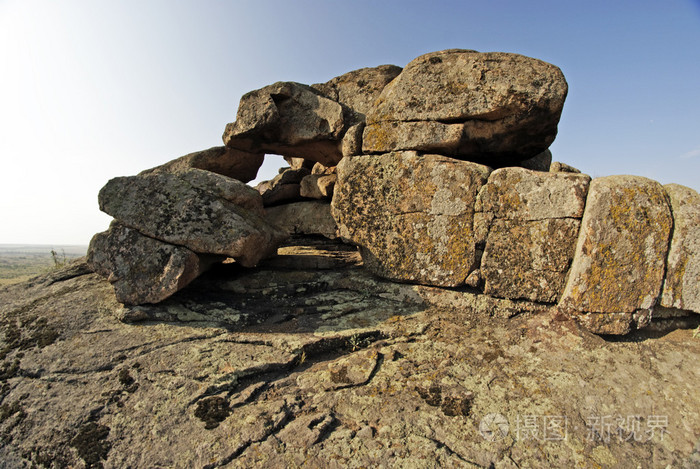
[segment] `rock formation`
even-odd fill
[[[224,136],[226,146],[195,152],[134,176],[111,179],[98,195],[100,208],[115,218],[108,231],[93,236],[87,259],[15,286],[0,288],[0,467],[22,468],[107,467],[243,468],[258,467],[698,467],[700,460],[699,341],[689,329],[700,324],[700,195],[691,189],[632,176],[592,178],[563,163],[552,162],[551,144],[567,89],[561,70],[547,63],[513,54],[450,50],[420,56],[404,68],[386,66],[357,70],[317,85],[277,83],[245,95]],[[269,181],[250,187],[266,151],[282,154],[290,165]]]
[[[623,334],[647,325],[654,316],[700,313],[700,261],[698,257],[700,196],[690,189],[631,176],[614,176],[592,180],[575,168],[553,160],[550,151],[568,89],[564,76],[556,66],[520,55],[455,49],[421,55],[403,68],[388,65],[357,70],[313,86],[281,81],[242,96],[235,121],[225,126],[224,146],[190,154],[136,176],[111,180],[100,194],[100,207],[119,221],[109,232],[97,236],[91,247],[90,264],[98,272],[114,281],[119,300],[130,304],[158,302],[182,288],[213,262],[227,257],[248,268],[273,255],[287,238],[319,236],[357,246],[365,268],[375,275],[393,281],[467,290],[493,297],[554,307],[599,334]],[[282,154],[291,166],[253,189],[240,183],[252,179],[261,163],[263,153]],[[138,260],[147,243],[160,257]],[[129,238],[135,246],[124,247],[119,240]]]

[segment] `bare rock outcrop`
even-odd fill
[[[328,166],[336,164],[342,157],[340,142],[352,119],[350,109],[326,97],[318,91],[306,85],[292,82],[279,82],[249,93],[241,98],[235,123],[227,125],[223,138],[225,146],[249,151],[270,153],[316,161]]]
[[[197,253],[216,254],[228,256],[245,266],[253,266],[261,259],[271,254],[285,236],[264,220],[260,195],[253,189],[235,180],[199,170],[191,170],[183,176],[165,173],[116,178],[109,181],[99,194],[100,208],[121,222],[145,235],[168,243],[186,247]]]
[[[207,150],[191,153],[149,170],[141,171],[141,175],[153,173],[169,172],[174,173],[184,173],[191,169],[205,170],[232,178],[246,183],[256,178],[259,169],[264,159],[264,153],[251,153],[233,148],[221,147],[214,147]]]
[[[367,268],[384,278],[443,286],[463,285],[467,277],[478,265],[473,229],[474,203],[479,190],[486,180],[490,171],[486,166],[435,155],[420,155],[415,152],[392,152],[384,155],[345,157],[338,166],[338,182],[332,204],[332,211],[342,237],[360,246],[363,259]]]
[[[586,313],[582,319],[593,332],[623,334],[629,331],[634,320],[645,322],[660,296],[673,220],[666,193],[659,183],[646,178],[634,176],[611,176],[594,179],[591,183],[570,274],[559,305],[566,311]]]
[[[396,78],[386,86],[368,116],[363,138],[364,153],[383,153],[395,150],[416,150],[441,154],[497,166],[501,166],[528,159],[547,149],[556,136],[558,122],[568,90],[567,84],[561,71],[553,65],[516,54],[500,53],[483,53],[467,50],[453,49],[423,55],[410,62]]]
[[[480,272],[484,282],[484,293],[505,298],[520,298],[547,303],[556,302],[563,288],[567,272],[572,261],[590,178],[584,175],[540,172],[521,168],[512,167],[499,169],[490,174],[488,181],[481,190],[476,205],[477,215],[475,224],[485,243]]]
[[[91,241],[88,251],[87,265],[95,272],[108,279],[113,286],[117,301],[129,305],[149,303],[159,303],[183,288],[202,273],[216,260],[216,256],[200,256],[187,248],[166,243],[146,236],[117,222],[113,222],[108,231],[96,234]]]
[[[669,197],[673,218],[673,233],[668,255],[668,261],[661,300],[661,306],[690,310],[700,313],[700,195],[692,189],[676,184],[667,184],[664,188]]]

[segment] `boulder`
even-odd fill
[[[352,109],[362,122],[366,114],[371,110],[372,106],[386,85],[402,72],[402,68],[394,65],[382,65],[377,67],[355,70],[334,78],[325,83],[310,85],[315,89],[332,99]]]
[[[331,214],[330,204],[318,201],[306,201],[270,207],[265,210],[267,220],[289,235],[321,235],[331,239],[337,238],[337,228],[336,223]]]
[[[209,267],[211,263],[217,260],[215,256],[207,256],[201,257],[187,248],[166,243],[146,236],[117,222],[113,222],[108,231],[96,234],[91,241],[88,251],[87,261],[89,266],[93,271],[106,278],[113,285],[117,300],[121,303],[131,305],[150,303],[159,303],[187,285]]]
[[[510,53],[481,53],[474,51],[453,49],[423,55],[410,62],[399,75],[385,87],[367,116],[367,124],[363,137],[363,148],[366,153],[380,153],[400,149],[412,149],[437,152],[459,158],[503,166],[531,158],[547,149],[556,136],[557,126],[568,90],[568,86],[559,68],[542,61]],[[391,136],[394,123],[399,136]],[[439,136],[445,139],[441,144]]]
[[[490,295],[513,299],[519,298],[548,303],[556,302],[563,289],[566,276],[571,263],[585,204],[590,178],[584,175],[544,172],[515,167],[495,169],[479,194],[476,204],[475,230],[478,234],[477,238],[486,242],[481,265],[481,276],[484,282],[484,292]]]
[[[478,262],[472,226],[475,200],[480,188],[487,180],[490,168],[437,155],[420,155],[415,152],[394,152],[385,155],[345,157],[338,166],[338,178],[332,203],[332,214],[338,224],[340,235],[345,239],[360,246],[363,260],[368,268],[377,275],[394,280],[442,286],[457,286],[463,284]]]
[[[635,176],[610,176],[595,179],[591,182],[572,267],[560,304],[564,311],[583,313],[632,313],[653,308],[661,292],[672,222],[671,212],[664,189],[659,183],[646,178]]]
[[[572,260],[580,224],[580,220],[563,218],[526,221],[503,219],[496,219],[491,226],[481,263],[481,275],[484,282],[484,294],[511,299],[523,299],[545,303],[555,303],[563,289],[567,273]]]
[[[579,169],[569,165],[561,162],[556,161],[551,163],[549,170],[551,172],[555,172],[576,173],[582,173]]]
[[[262,218],[260,196],[255,190],[238,181],[201,170],[191,170],[182,174],[157,173],[130,177],[113,178],[99,193],[100,208],[123,224],[145,235],[168,243],[186,247],[197,253],[227,255],[246,267],[256,265],[259,260],[274,252],[278,244],[286,237]]]
[[[252,153],[232,148],[222,147],[214,147],[207,150],[191,153],[154,168],[141,172],[142,175],[146,174],[166,172],[177,173],[186,172],[190,169],[200,169],[223,175],[246,183],[256,178],[257,173],[263,162],[264,158],[264,153]]]
[[[327,166],[335,164],[342,158],[340,143],[352,119],[350,109],[324,96],[318,91],[308,86],[292,82],[279,82],[258,90],[247,93],[240,100],[236,121],[227,125],[223,138],[225,146],[253,152],[273,153],[289,157],[301,158],[322,163]]]
[[[337,180],[337,174],[331,174],[322,175],[316,174],[312,174],[303,178],[300,185],[300,195],[305,198],[322,199],[329,199],[332,197],[335,184]]]
[[[488,182],[479,193],[476,207],[476,211],[491,213],[497,218],[502,218],[526,220],[536,220],[552,218],[579,218],[583,217],[590,177],[586,175],[559,173],[547,173],[515,167],[496,169],[489,177]]]
[[[280,173],[271,180],[262,182],[255,187],[262,197],[263,205],[267,207],[301,200],[301,182],[305,176],[310,175],[310,170],[302,165],[297,169],[282,169]]]
[[[700,314],[700,194],[690,188],[676,184],[670,184],[664,187],[669,197],[674,220],[673,231],[669,251],[666,273],[661,300],[661,306],[690,310]]]

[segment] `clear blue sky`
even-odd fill
[[[87,244],[94,233],[106,229],[110,219],[97,208],[97,192],[110,177],[133,174],[181,155],[220,144],[225,124],[234,120],[240,95],[282,79],[315,84],[357,68],[389,63],[402,66],[422,53],[449,48],[515,52],[548,61],[562,68],[570,88],[553,151],[555,159],[575,166],[592,175],[635,174],[700,189],[700,0],[630,1],[408,1],[278,0],[274,1],[154,0],[0,0],[0,243]],[[280,162],[275,159],[265,166],[262,177],[271,178]]]

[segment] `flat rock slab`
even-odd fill
[[[662,306],[688,310],[700,313],[700,194],[690,188],[676,184],[670,184],[663,187],[669,196],[674,221],[673,232],[668,257],[668,263],[661,301]]]
[[[255,179],[264,159],[264,153],[253,153],[231,148],[220,146],[197,152],[191,153],[154,168],[141,172],[140,174],[163,172],[179,173],[194,168],[208,171],[235,179],[245,183]]]
[[[660,338],[611,343],[589,333],[568,318],[545,311],[505,319],[499,305],[523,306],[526,302],[493,301],[479,306],[460,302],[458,290],[387,283],[354,268],[325,272],[245,270],[232,265],[204,275],[163,304],[144,307],[143,322],[125,323],[116,318],[124,314],[109,283],[97,275],[66,269],[32,282],[0,289],[0,395],[2,399],[0,459],[7,467],[304,467],[415,467],[490,467],[692,467],[699,455],[700,397],[698,393],[700,344],[690,330],[678,330]],[[420,296],[445,298],[434,306],[423,303]]]
[[[108,279],[114,288],[116,297],[119,302],[126,304],[158,303],[186,286],[206,269],[214,259],[203,259],[187,248],[173,245],[142,235],[137,231],[124,226],[114,221],[109,230],[94,236],[88,250],[88,264],[93,271]]]
[[[226,255],[246,266],[252,266],[271,253],[286,236],[263,219],[261,196],[255,190],[236,180],[205,171],[193,169],[183,174],[159,173],[111,179],[99,193],[100,208],[121,222],[145,235],[172,244],[186,247],[196,253]]]
[[[568,90],[564,76],[558,68],[545,62],[515,54],[493,52],[484,53],[468,50],[453,49],[426,54],[411,61],[397,77],[385,87],[367,117],[363,148],[368,153],[380,153],[401,149],[421,150],[428,145],[433,151],[487,164],[501,164],[529,159],[547,149],[556,136],[558,122]],[[397,123],[397,132],[392,135],[391,123]],[[435,134],[436,126],[442,128]]]
[[[477,259],[473,233],[473,218],[476,195],[491,171],[488,167],[435,155],[419,155],[414,152],[396,152],[383,155],[345,157],[338,166],[338,179],[332,204],[332,213],[337,222],[340,236],[360,246],[364,263],[372,272],[385,278],[441,286],[455,286],[464,284],[466,278],[476,267]]]
[[[571,271],[560,304],[565,309],[585,313],[633,313],[638,310],[648,310],[655,305],[660,294],[665,270],[670,234],[673,223],[666,193],[660,184],[647,178],[632,176],[611,176],[594,179],[591,183]]]

